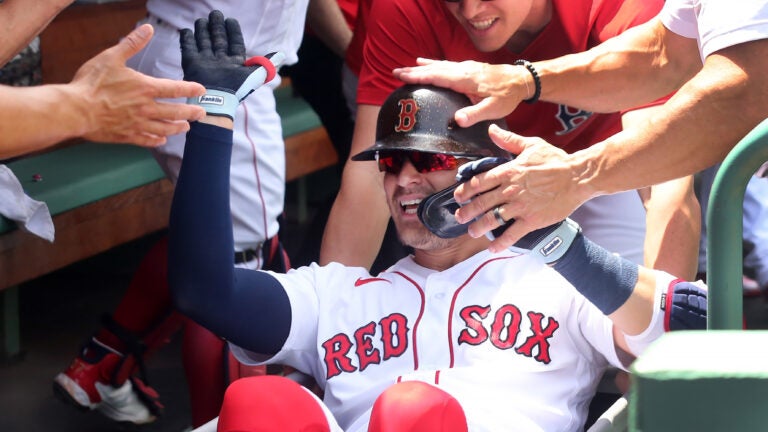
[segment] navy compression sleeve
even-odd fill
[[[216,334],[229,340],[241,347],[261,354],[273,354],[281,348],[288,335],[291,319],[289,300],[284,290],[274,277],[264,272],[234,268],[232,223],[229,202],[229,183],[233,131],[195,121],[187,135],[184,156],[174,195],[169,226],[169,282],[175,305],[182,312]]]

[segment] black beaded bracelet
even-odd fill
[[[525,67],[531,74],[533,78],[534,82],[535,88],[533,96],[528,99],[524,100],[525,103],[532,104],[538,101],[541,94],[541,82],[538,73],[531,62],[527,61],[528,60],[519,59],[512,64],[517,65],[521,65]]]

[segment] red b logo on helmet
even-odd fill
[[[417,111],[419,110],[419,106],[414,99],[410,98],[411,99],[402,99],[398,101],[398,105],[400,108],[399,119],[398,123],[395,127],[395,132],[408,132],[412,130],[416,124],[416,120],[415,116]]]

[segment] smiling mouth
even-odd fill
[[[422,199],[410,199],[412,200],[400,201],[400,206],[403,213],[409,215],[416,215],[418,207]]]
[[[493,24],[497,19],[498,18],[492,18],[488,19],[473,21],[468,21],[469,24],[473,29],[481,31],[486,30],[492,26]]]

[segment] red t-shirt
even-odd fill
[[[464,30],[444,5],[444,0],[376,0],[373,4],[367,23],[367,38],[364,46],[358,93],[358,104],[380,105],[393,90],[404,84],[392,75],[393,68],[417,64],[414,60],[418,57],[456,61],[473,60],[493,64],[511,64],[518,59],[537,61],[585,51],[629,28],[649,20],[661,10],[664,0],[552,0],[553,10],[551,21],[522,53],[513,53],[504,48],[494,52],[484,53],[477,50]],[[620,114],[595,114],[565,106],[546,102],[530,104],[522,104],[506,118],[509,129],[524,136],[538,136],[568,152],[575,152],[620,131]]]
[[[337,0],[337,3],[350,29],[354,29],[356,18],[358,11],[358,0]]]
[[[345,62],[355,74],[359,76],[362,65],[362,56],[363,48],[366,36],[366,26],[372,3],[372,0],[359,0],[355,23],[353,29],[353,35],[346,53]]]

